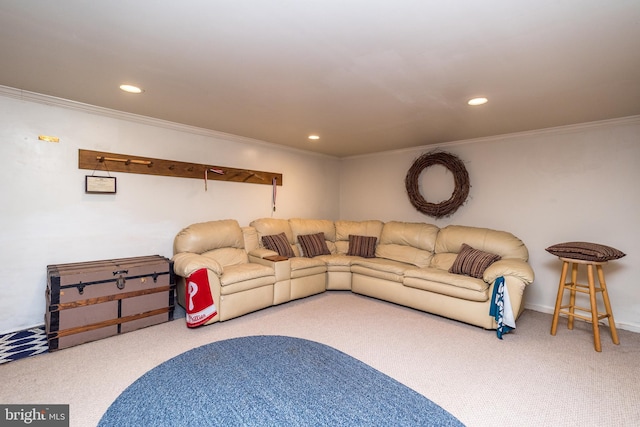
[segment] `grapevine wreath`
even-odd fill
[[[444,152],[431,152],[421,155],[413,164],[406,175],[405,184],[409,198],[413,206],[419,211],[427,215],[437,218],[448,216],[454,213],[466,200],[468,196],[470,187],[469,176],[467,171],[463,163],[457,156]],[[435,164],[439,164],[445,167],[453,174],[455,186],[454,190],[451,196],[448,200],[437,203],[431,203],[425,200],[421,194],[419,188],[419,177],[423,170]]]

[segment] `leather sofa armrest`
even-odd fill
[[[186,278],[195,271],[205,267],[215,273],[218,277],[222,275],[223,271],[223,267],[214,259],[203,256],[199,254],[183,252],[173,256],[174,268],[174,272],[178,275]]]
[[[273,254],[279,259],[268,259],[274,255],[267,254],[262,257],[259,257],[253,254],[253,250],[249,255],[249,261],[253,263],[264,265],[270,267],[274,269],[277,282],[290,279],[291,275],[291,270],[289,258],[279,257],[276,252],[271,251],[264,249],[259,249],[262,251],[266,251]]]
[[[490,265],[485,271],[483,275],[483,280],[488,283],[493,283],[499,276],[512,276],[518,278],[526,285],[528,285],[532,283],[534,279],[534,271],[528,263],[519,259],[502,259]]]
[[[278,256],[278,252],[274,251],[264,248],[256,248],[258,249],[254,249],[249,252],[249,256],[261,259],[268,257]]]

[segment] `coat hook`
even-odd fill
[[[224,175],[224,171],[219,169],[211,168],[206,168],[204,172],[205,187],[205,191],[207,191],[208,172],[210,171],[215,173],[217,174]]]

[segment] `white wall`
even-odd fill
[[[245,226],[254,218],[270,216],[271,186],[209,181],[207,193],[201,180],[118,173],[117,195],[85,195],[84,176],[92,172],[78,169],[78,148],[283,173],[284,185],[278,188],[277,217],[402,220],[429,222],[444,226],[450,223],[488,227],[511,231],[526,242],[537,280],[527,289],[527,307],[541,311],[552,312],[561,264],[543,248],[567,240],[586,240],[611,245],[627,253],[626,257],[605,266],[616,321],[620,327],[640,332],[640,293],[637,286],[640,254],[640,117],[427,147],[349,158],[340,160],[241,138],[103,110],[41,96],[24,97],[5,89],[0,95],[0,257],[3,275],[0,284],[0,333],[43,324],[46,266],[51,264],[155,254],[171,257],[173,236],[188,223],[233,217]],[[415,158],[435,148],[457,154],[465,162],[472,186],[468,202],[450,217],[437,221],[413,209],[405,193],[404,178]],[[435,166],[422,174],[423,194],[431,202],[448,198],[453,187],[450,172]],[[37,141],[40,134],[60,137],[60,143]]]
[[[118,187],[116,195],[90,195],[84,193],[84,177],[92,171],[78,169],[78,148],[190,162],[282,173],[284,186],[278,187],[276,218],[297,217],[337,219],[339,211],[339,159],[289,149],[223,134],[211,133],[158,121],[128,116],[42,96],[29,95],[38,101],[20,99],[19,94],[4,90],[11,96],[0,96],[0,260],[2,275],[0,286],[0,332],[19,330],[42,323],[45,309],[46,265],[53,264],[158,254],[171,258],[173,238],[179,230],[192,223],[234,217],[242,226],[257,218],[271,216],[271,185],[210,181],[206,193],[203,180],[116,173]],[[60,143],[38,141],[40,134],[60,137]]]
[[[509,231],[522,239],[529,249],[531,264],[536,274],[535,282],[527,288],[526,306],[537,311],[552,312],[557,292],[561,262],[543,249],[555,243],[578,240],[602,243],[622,250],[628,256],[604,266],[616,324],[622,328],[640,332],[640,292],[639,288],[640,238],[640,116],[624,119],[490,138],[343,159],[341,170],[340,218],[356,220],[373,219],[430,222],[442,227],[450,223],[486,227]],[[404,185],[405,176],[415,159],[434,148],[456,154],[464,161],[470,176],[471,190],[468,202],[450,217],[438,221],[419,212],[410,204]],[[429,202],[447,200],[453,188],[452,174],[439,165],[440,170],[429,168],[421,177],[422,193]]]

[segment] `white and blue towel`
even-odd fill
[[[489,314],[495,318],[497,325],[497,337],[502,340],[502,335],[509,332],[515,328],[515,318],[510,301],[507,287],[503,276],[500,276],[495,280]]]

